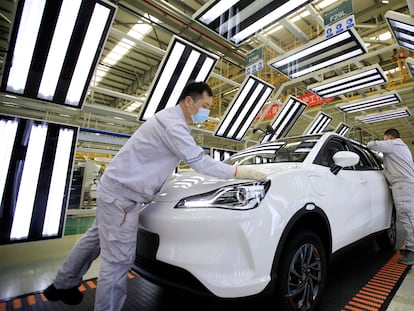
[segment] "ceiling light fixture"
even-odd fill
[[[267,134],[264,136],[261,142],[262,143],[273,141],[282,137],[285,137],[292,128],[303,112],[308,105],[304,102],[290,95],[287,100],[283,106],[281,110],[272,123],[273,133]]]
[[[369,66],[359,70],[349,72],[349,73],[319,82],[308,86],[308,89],[312,92],[323,98],[327,98],[336,96],[361,89],[385,83],[387,82],[387,77],[378,64]]]
[[[401,99],[397,92],[388,92],[383,94],[371,96],[348,102],[348,103],[336,106],[344,112],[349,113],[359,112],[364,110],[381,107],[391,105],[397,104],[401,103]]]
[[[408,70],[411,77],[412,78],[414,79],[414,58],[409,57],[406,59],[406,63],[409,70]]]
[[[319,113],[315,118],[313,122],[309,125],[304,134],[305,135],[310,135],[322,133],[331,121],[332,117],[322,112],[319,112]]]
[[[372,114],[356,119],[363,123],[371,123],[383,121],[393,119],[411,116],[411,113],[406,106],[402,108],[397,110],[389,110],[385,112],[376,114]]]
[[[157,112],[165,108],[171,107],[176,105],[182,92],[187,84],[191,81],[206,81],[218,60],[218,56],[210,53],[203,49],[180,38],[173,36],[162,61],[154,78],[151,86],[149,95],[146,98],[145,104],[141,112],[139,119],[142,121],[146,121]]]
[[[244,136],[269,97],[275,88],[267,83],[253,76],[248,76],[240,87],[238,92],[227,109],[224,116],[219,125],[214,135],[217,136],[240,141]]]
[[[234,154],[238,152],[236,151],[232,151],[223,149],[213,148],[212,149],[212,157],[214,160],[221,161],[227,160],[229,158]]]
[[[310,3],[313,0],[299,0],[277,1],[268,0],[262,1],[246,0],[248,1],[228,0],[211,0],[204,5],[193,15],[193,19],[204,25],[230,42],[236,45],[240,44],[256,34],[274,24],[278,21]]]
[[[346,136],[346,135],[349,131],[350,130],[350,126],[344,123],[340,123],[335,130],[335,134],[336,133],[342,136]]]
[[[105,42],[117,8],[110,1],[100,0],[91,1],[81,0],[65,0],[61,1],[45,0],[29,0],[27,1],[19,1],[14,23],[1,86],[2,91],[16,94],[35,99],[39,99],[70,106],[81,108],[94,71]]]
[[[354,28],[353,28],[328,39],[312,41],[305,45],[277,57],[269,61],[269,65],[292,79],[296,78],[341,62],[365,53],[368,52],[362,40]]]
[[[393,11],[387,11],[385,15],[384,15],[387,22],[391,30],[394,37],[399,45],[412,51],[414,51],[414,17],[397,12]]]
[[[67,207],[70,181],[77,138],[78,128],[66,125],[0,115],[0,139],[4,143],[0,151],[0,158],[4,160],[0,164],[0,203],[2,207],[2,225],[0,229],[0,244],[6,244],[17,241],[31,241],[54,237],[61,237],[63,233],[63,225]]]

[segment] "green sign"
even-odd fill
[[[249,66],[263,59],[263,48],[259,48],[254,50],[248,54],[247,55],[246,60],[247,66]]]
[[[343,3],[335,8],[328,11],[323,14],[324,16],[324,22],[325,26],[335,23],[335,22],[340,20],[353,13],[352,0],[344,0]]]

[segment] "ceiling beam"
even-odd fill
[[[281,47],[265,36],[261,34],[258,34],[257,36],[259,40],[263,42],[266,45],[277,52],[279,54],[284,54],[285,52],[285,50],[281,48]]]
[[[297,38],[302,41],[307,42],[311,41],[310,40],[308,36],[298,27],[287,19],[283,19],[278,22],[282,25],[282,26]]]
[[[311,15],[318,24],[324,28],[325,27],[323,18],[322,18],[318,12],[314,7],[312,4],[308,4],[307,6],[306,4],[306,8],[310,13]]]

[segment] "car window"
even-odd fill
[[[321,149],[314,162],[314,164],[318,164],[324,166],[330,167],[334,164],[333,157],[336,152],[341,151],[348,151],[349,149],[345,141],[341,139],[339,139],[335,137],[327,141],[323,147]],[[344,169],[348,169],[350,168],[346,168]]]
[[[233,165],[265,164],[268,163],[295,162],[303,162],[315,145],[318,139],[306,138],[296,138],[294,139],[287,139],[284,141],[278,141],[274,143],[261,145],[249,148],[234,155],[229,159],[224,162]]]
[[[368,149],[368,150],[370,154],[374,159],[376,162],[379,169],[383,169],[383,153],[373,150]]]
[[[355,143],[352,143],[352,147],[354,152],[358,154],[360,156],[360,160],[359,163],[354,167],[358,170],[376,170],[380,169],[380,167],[377,161],[374,156],[370,153],[368,149],[362,146]]]

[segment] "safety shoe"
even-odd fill
[[[414,252],[408,250],[406,254],[406,255],[399,259],[399,263],[407,265],[414,265]]]
[[[66,304],[71,305],[76,305],[80,303],[82,301],[83,297],[83,293],[79,291],[78,286],[76,287],[71,288],[67,289],[58,289],[53,285],[55,284],[51,284],[45,289],[43,293],[46,298],[50,301],[55,301],[60,300]]]
[[[404,244],[399,250],[400,254],[405,255],[409,252]]]

